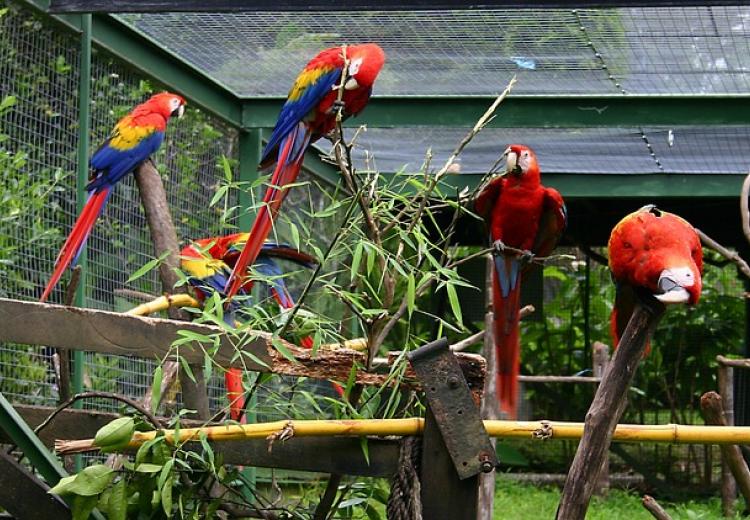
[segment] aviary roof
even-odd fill
[[[117,18],[243,98],[283,97],[300,69],[318,50],[343,43],[377,42],[386,50],[387,62],[375,86],[374,94],[391,96],[492,95],[501,91],[514,74],[519,78],[512,95],[552,96],[635,95],[747,95],[750,91],[750,5],[657,8],[464,10],[452,11],[269,12],[124,14]],[[462,159],[462,173],[485,173],[508,142],[526,143],[536,150],[545,173],[693,173],[746,174],[750,160],[750,128],[746,126],[660,127],[565,128],[494,128],[485,130],[465,152]],[[359,167],[366,166],[364,149],[374,151],[379,171],[418,170],[428,147],[432,147],[436,164],[443,161],[468,129],[457,126],[391,129],[373,128],[360,140]],[[360,119],[367,123],[367,111]]]
[[[243,97],[284,96],[295,75],[312,55],[327,46],[368,41],[381,43],[388,56],[387,65],[377,83],[376,94],[395,95],[470,95],[498,93],[514,73],[520,78],[515,94],[726,94],[750,92],[750,6],[706,7],[669,8],[539,9],[388,12],[318,12],[178,13],[119,15],[122,20]]]

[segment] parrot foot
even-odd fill
[[[524,250],[522,254],[519,257],[519,261],[522,265],[529,264],[532,262],[536,255],[532,252],[528,250]]]
[[[345,101],[335,100],[332,105],[332,111],[336,111],[341,110],[345,108]]]
[[[502,254],[506,251],[506,246],[502,240],[497,240],[493,242],[492,246],[495,254]]]

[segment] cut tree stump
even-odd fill
[[[627,394],[638,365],[644,354],[649,337],[665,310],[664,305],[648,295],[644,295],[642,300],[637,301],[633,313],[607,370],[599,386],[586,416],[583,434],[565,484],[556,517],[559,520],[583,520],[592,495],[597,485],[598,477],[606,459],[614,430],[626,406]]]

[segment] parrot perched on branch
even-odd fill
[[[181,96],[166,92],[155,95],[136,107],[116,124],[108,139],[100,146],[90,159],[90,166],[93,170],[90,181],[86,187],[89,194],[87,201],[57,257],[54,269],[40,299],[41,303],[46,300],[68,266],[75,264],[97,219],[101,215],[113,188],[123,177],[132,172],[158,149],[163,141],[167,123],[171,116],[181,117],[184,113],[185,101]]]
[[[309,62],[295,81],[282,108],[275,127],[263,152],[260,167],[264,170],[274,167],[269,186],[250,232],[250,237],[231,274],[225,294],[230,300],[242,286],[242,278],[248,265],[254,262],[271,229],[273,221],[286,194],[285,186],[295,181],[301,168],[305,151],[309,144],[330,133],[336,125],[336,117],[340,107],[343,119],[359,114],[365,107],[369,99],[373,85],[385,61],[385,54],[379,46],[373,43],[331,48],[322,51]],[[345,57],[348,62],[341,103],[337,102],[345,65]]]
[[[567,214],[562,197],[555,189],[544,187],[541,183],[539,166],[534,152],[524,145],[510,145],[506,150],[506,173],[493,179],[480,191],[474,205],[476,212],[485,219],[489,229],[491,242],[499,249],[494,259],[493,286],[494,329],[498,377],[497,388],[501,411],[512,419],[516,418],[518,399],[518,376],[520,372],[520,340],[519,335],[520,285],[522,276],[534,255],[547,256],[555,248],[566,226]],[[525,251],[524,255],[518,256],[502,252],[505,245]]]
[[[679,303],[696,304],[701,294],[702,251],[699,237],[695,230],[687,221],[676,215],[662,211],[652,205],[647,205],[623,218],[613,229],[608,244],[610,269],[616,285],[616,296],[611,318],[611,329],[615,348],[634,310],[638,291],[644,291],[665,304]]]
[[[181,267],[189,276],[189,282],[195,289],[196,295],[202,303],[216,291],[223,297],[227,279],[248,237],[248,233],[237,233],[232,235],[196,240],[181,250]],[[254,269],[261,274],[272,278],[268,282],[271,293],[282,309],[288,309],[294,307],[294,302],[284,282],[281,269],[274,259],[288,260],[309,268],[316,262],[314,258],[286,245],[267,242],[262,245],[261,252],[253,265]],[[226,371],[225,380],[230,407],[230,417],[234,420],[238,420],[244,407],[242,380],[242,373],[240,369],[233,368]],[[224,319],[234,327],[234,314],[241,306],[234,301]],[[246,279],[239,292],[249,293],[254,281]],[[306,337],[301,340],[301,345],[306,348],[312,348],[312,338]]]

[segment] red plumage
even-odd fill
[[[310,143],[329,133],[334,128],[338,111],[335,107],[346,57],[349,63],[347,77],[343,78],[342,115],[344,119],[360,113],[368,102],[373,85],[385,61],[385,54],[377,44],[367,44],[332,48],[322,51],[309,62],[297,78],[280,113],[276,126],[263,153],[261,164],[262,169],[274,167],[269,186],[250,232],[250,237],[231,274],[226,291],[228,299],[232,298],[242,286],[242,277],[247,267],[254,262],[271,230],[273,222],[286,194],[285,187],[295,181],[302,166],[305,151]]]
[[[676,215],[662,211],[651,205],[630,214],[621,220],[612,231],[608,244],[610,269],[617,288],[616,298],[611,317],[611,330],[615,347],[632,314],[638,291],[645,291],[664,303],[696,304],[701,294],[702,252],[700,240],[695,230],[687,221]]]
[[[522,145],[512,145],[506,150],[507,162],[506,174],[490,181],[481,191],[475,202],[475,211],[487,221],[492,242],[500,241],[507,246],[528,251],[536,255],[547,256],[554,249],[564,230],[566,223],[566,212],[562,196],[555,190],[541,185],[540,171],[535,154],[530,148]],[[521,277],[525,269],[517,256],[495,256],[495,269],[493,273],[493,291],[494,325],[497,367],[498,374],[497,387],[501,410],[511,418],[516,418],[518,399],[518,376],[520,372],[520,349],[519,322]]]

